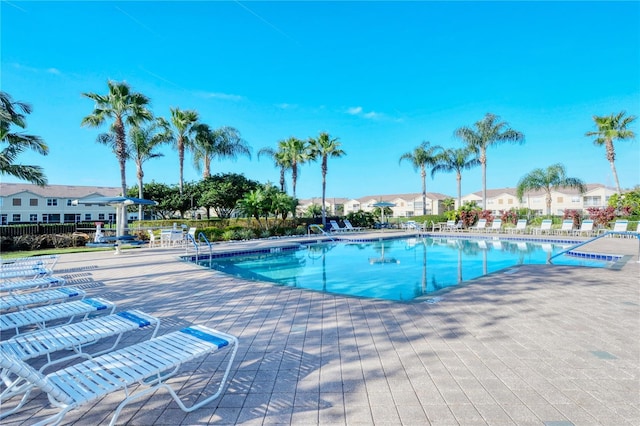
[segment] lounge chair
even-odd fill
[[[345,218],[343,221],[347,230],[358,232],[360,231],[364,231],[364,228],[362,227],[353,227],[349,220]]]
[[[551,233],[552,220],[550,219],[543,219],[539,228],[535,228],[533,229],[533,233],[539,235],[546,233]]]
[[[330,220],[331,227],[330,232],[345,232],[349,230],[346,227],[342,228],[339,225],[335,220]]]
[[[0,280],[35,278],[39,277],[43,277],[47,276],[52,275],[53,271],[50,269],[35,265],[30,266],[23,266],[3,267],[0,271]]]
[[[48,276],[50,277],[38,278],[29,280],[13,281],[0,282],[0,291],[13,292],[17,290],[34,289],[38,288],[40,289],[47,288],[52,286],[63,285],[65,284],[65,279],[53,276]]]
[[[156,336],[160,323],[159,319],[137,310],[131,310],[89,319],[85,321],[53,327],[15,336],[7,340],[0,342],[0,354],[10,354],[24,361],[42,356],[47,356],[47,363],[40,368],[40,373],[53,364],[69,360],[78,357],[91,358],[113,350],[118,344],[125,333],[136,330],[153,328],[152,338]],[[102,339],[116,337],[115,341],[110,347],[91,354],[84,352],[84,347],[93,344]],[[59,358],[53,361],[51,355],[61,350],[73,350],[75,354]]]
[[[526,232],[527,224],[527,220],[525,219],[519,219],[516,224],[516,228],[509,228],[509,232],[512,233],[524,233]]]
[[[594,221],[592,220],[584,220],[581,224],[580,228],[576,230],[573,231],[573,234],[577,236],[592,236],[594,233],[593,227],[594,225]]]
[[[567,219],[569,220],[563,220],[563,222],[561,228],[555,231],[554,234],[557,235],[568,235],[573,234],[574,228],[574,223],[572,219]]]
[[[487,231],[486,230],[487,220],[485,219],[479,219],[476,225],[469,228],[470,231],[481,232]]]
[[[2,259],[0,267],[1,269],[12,267],[37,266],[49,269],[53,269],[59,258],[59,255],[39,255],[41,256],[24,257],[20,258],[6,259]]]
[[[81,316],[84,320],[90,314],[102,311],[113,313],[116,307],[114,303],[101,298],[89,298],[70,302],[47,305],[0,315],[0,332],[3,332],[14,329],[16,335],[20,333],[22,327],[32,326],[36,326],[43,329],[51,322],[63,319],[67,319],[67,323],[71,323],[76,317]]]
[[[458,231],[462,230],[462,221],[457,222],[457,224],[455,220],[450,220],[444,225],[443,230],[446,231]]]
[[[35,292],[16,294],[11,294],[0,297],[0,312],[4,312],[16,309],[23,309],[29,306],[55,303],[77,297],[85,298],[84,297],[86,293],[82,290],[74,287],[62,287],[60,288],[43,290]]]
[[[500,219],[494,219],[492,222],[491,227],[486,228],[486,231],[489,232],[500,232],[502,228],[502,220]]]
[[[24,395],[16,407],[1,414],[0,418],[12,414],[21,408],[28,399],[30,392],[37,387],[46,392],[49,402],[61,411],[36,424],[59,423],[69,411],[88,404],[117,391],[124,391],[124,397],[114,412],[110,425],[115,425],[122,409],[128,404],[138,399],[148,396],[161,388],[167,390],[179,407],[186,412],[191,412],[211,402],[220,396],[226,384],[238,347],[238,340],[234,336],[201,326],[193,326],[105,354],[51,373],[45,376],[23,361],[12,355],[0,357],[0,367],[27,383],[21,389]],[[183,365],[202,358],[227,346],[233,347],[225,371],[216,392],[192,406],[187,407],[171,386],[164,381],[176,375]],[[130,385],[141,385],[131,389]]]

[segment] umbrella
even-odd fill
[[[397,205],[396,204],[389,202],[384,201],[380,201],[373,204],[371,205],[374,207],[380,207],[381,209],[381,223],[384,223],[384,208],[387,207],[394,207]]]
[[[118,196],[114,197],[97,197],[73,200],[71,205],[86,204],[102,204],[111,205],[116,207],[116,236],[119,237],[125,234],[125,224],[127,223],[126,216],[126,206],[139,204],[144,205],[158,205],[156,201],[124,196]],[[119,245],[116,242],[116,254],[120,254]]]

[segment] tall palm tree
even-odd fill
[[[398,163],[402,163],[403,159],[411,163],[415,170],[420,170],[422,185],[422,195],[423,215],[426,215],[426,172],[427,166],[434,166],[439,154],[442,152],[443,148],[439,146],[430,146],[430,142],[424,141],[411,152],[407,152],[401,155]]]
[[[565,167],[561,164],[555,164],[543,169],[537,168],[532,171],[521,178],[517,185],[517,196],[521,202],[525,192],[529,191],[544,190],[546,194],[546,199],[547,215],[551,215],[551,191],[560,188],[575,188],[579,190],[581,194],[585,192],[587,188],[583,181],[577,178],[567,177]]]
[[[614,140],[625,140],[635,138],[635,133],[627,128],[637,117],[633,116],[624,117],[626,113],[623,111],[617,114],[612,114],[608,116],[592,116],[598,131],[591,131],[586,133],[587,137],[595,136],[594,144],[598,146],[604,145],[606,149],[606,157],[610,164],[616,187],[618,194],[621,194],[621,190],[616,169],[614,164],[615,160]]]
[[[480,165],[480,162],[474,151],[468,148],[460,148],[456,149],[446,149],[438,155],[437,154],[436,162],[431,171],[432,178],[437,172],[456,172],[458,199],[458,207],[462,207],[461,192],[461,187],[462,171],[471,169]]]
[[[292,195],[295,200],[296,196],[296,189],[298,174],[298,166],[312,159],[309,143],[294,137],[290,137],[287,139],[279,142],[279,148],[282,152],[286,162],[289,164],[292,172]]]
[[[322,186],[322,221],[323,227],[326,227],[326,205],[325,201],[326,197],[326,177],[328,169],[328,158],[339,158],[347,154],[341,149],[341,142],[339,142],[338,138],[332,138],[327,132],[321,132],[317,138],[311,138],[309,141],[309,147],[310,159],[314,161],[320,158],[321,160]]]
[[[479,160],[482,167],[482,197],[483,207],[485,210],[487,205],[486,188],[486,169],[487,161],[486,152],[489,147],[502,143],[524,143],[524,134],[518,131],[511,129],[506,122],[500,122],[499,117],[488,112],[483,119],[475,123],[475,129],[467,126],[463,126],[455,131],[455,135],[464,141],[466,145],[479,155]]]
[[[225,126],[212,130],[207,124],[202,124],[197,127],[193,147],[193,153],[194,165],[197,171],[203,171],[203,178],[207,178],[211,176],[211,161],[215,157],[236,159],[238,155],[245,155],[251,158],[251,149],[245,140],[241,138],[239,131],[233,127]]]
[[[127,193],[126,176],[127,145],[126,138],[126,126],[135,126],[152,119],[152,114],[147,108],[149,100],[146,96],[132,91],[129,85],[125,82],[120,83],[109,80],[107,83],[109,91],[107,95],[101,95],[94,93],[82,93],[83,96],[95,101],[94,111],[80,121],[82,126],[99,127],[108,119],[113,120],[110,130],[115,135],[115,153],[120,166],[122,193],[123,197]]]
[[[138,198],[144,198],[143,189],[143,180],[144,176],[143,163],[150,159],[162,157],[165,154],[155,151],[159,146],[169,142],[170,138],[167,127],[163,126],[163,121],[156,121],[148,126],[144,127],[133,126],[129,132],[130,146],[129,157],[134,159],[137,168],[138,194]],[[143,220],[143,206],[139,203],[139,220]]]
[[[173,126],[173,129],[170,130],[171,142],[178,152],[179,162],[179,192],[182,196],[184,189],[184,161],[185,151],[192,148],[199,124],[199,116],[197,112],[193,110],[182,110],[179,108],[170,108],[171,118],[169,123],[163,122],[163,125]]]
[[[291,169],[291,163],[282,149],[281,145],[282,141],[279,145],[281,147],[277,151],[272,148],[268,147],[261,148],[258,152],[258,158],[263,155],[268,156],[273,159],[275,166],[280,169],[280,177],[279,181],[280,185],[280,189],[282,192],[286,192],[286,186],[285,175],[287,170]]]
[[[0,91],[0,141],[8,146],[2,148],[0,152],[0,174],[13,176],[40,186],[45,186],[47,183],[47,179],[43,171],[42,167],[34,165],[15,164],[18,155],[28,149],[36,152],[42,155],[47,155],[49,151],[47,144],[38,136],[25,134],[20,132],[11,132],[11,126],[13,125],[22,129],[26,128],[26,114],[30,114],[32,110],[30,105],[19,101],[14,102],[8,93]]]

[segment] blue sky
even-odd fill
[[[95,143],[96,136],[108,129],[80,127],[81,119],[92,112],[93,102],[81,96],[83,92],[107,94],[107,80],[126,81],[135,91],[149,96],[154,114],[168,118],[170,107],[198,110],[202,121],[213,127],[234,126],[253,149],[252,159],[214,160],[211,173],[236,172],[261,182],[279,182],[279,172],[267,157],[257,158],[258,151],[292,135],[305,140],[324,131],[339,139],[347,156],[329,161],[326,192],[328,197],[346,197],[422,191],[419,173],[399,158],[425,141],[445,147],[463,146],[453,135],[456,128],[473,124],[490,111],[526,135],[524,145],[501,145],[488,151],[487,188],[514,187],[521,177],[535,168],[563,163],[569,175],[591,183],[614,184],[604,148],[595,146],[585,132],[595,130],[592,117],[625,111],[630,115],[640,116],[640,2],[342,2],[126,1],[118,2],[84,1],[61,2],[1,1],[1,90],[33,107],[26,132],[41,136],[51,148],[48,157],[25,153],[18,161],[43,166],[51,184],[120,186],[118,163],[108,147]],[[623,189],[640,184],[640,147],[638,138],[616,143],[616,166]],[[179,177],[177,152],[168,146],[161,149],[166,157],[145,163],[145,180],[176,184]],[[321,196],[320,163],[301,166],[297,188],[300,199]],[[427,178],[427,190],[457,196],[455,173]],[[462,194],[482,190],[479,168],[463,173]],[[200,179],[188,155],[185,161],[185,181]],[[135,165],[127,165],[127,184],[135,185]],[[640,132],[637,119],[631,129]],[[5,175],[4,182],[18,182]]]

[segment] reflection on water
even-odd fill
[[[407,301],[517,264],[544,264],[550,256],[566,248],[564,245],[518,241],[448,239],[443,238],[412,238],[350,244],[346,242],[309,245],[303,249],[267,254],[256,254],[214,259],[211,265],[213,269],[244,278],[295,287],[338,294],[399,301]],[[604,266],[604,263],[560,256],[554,263],[584,266]]]

